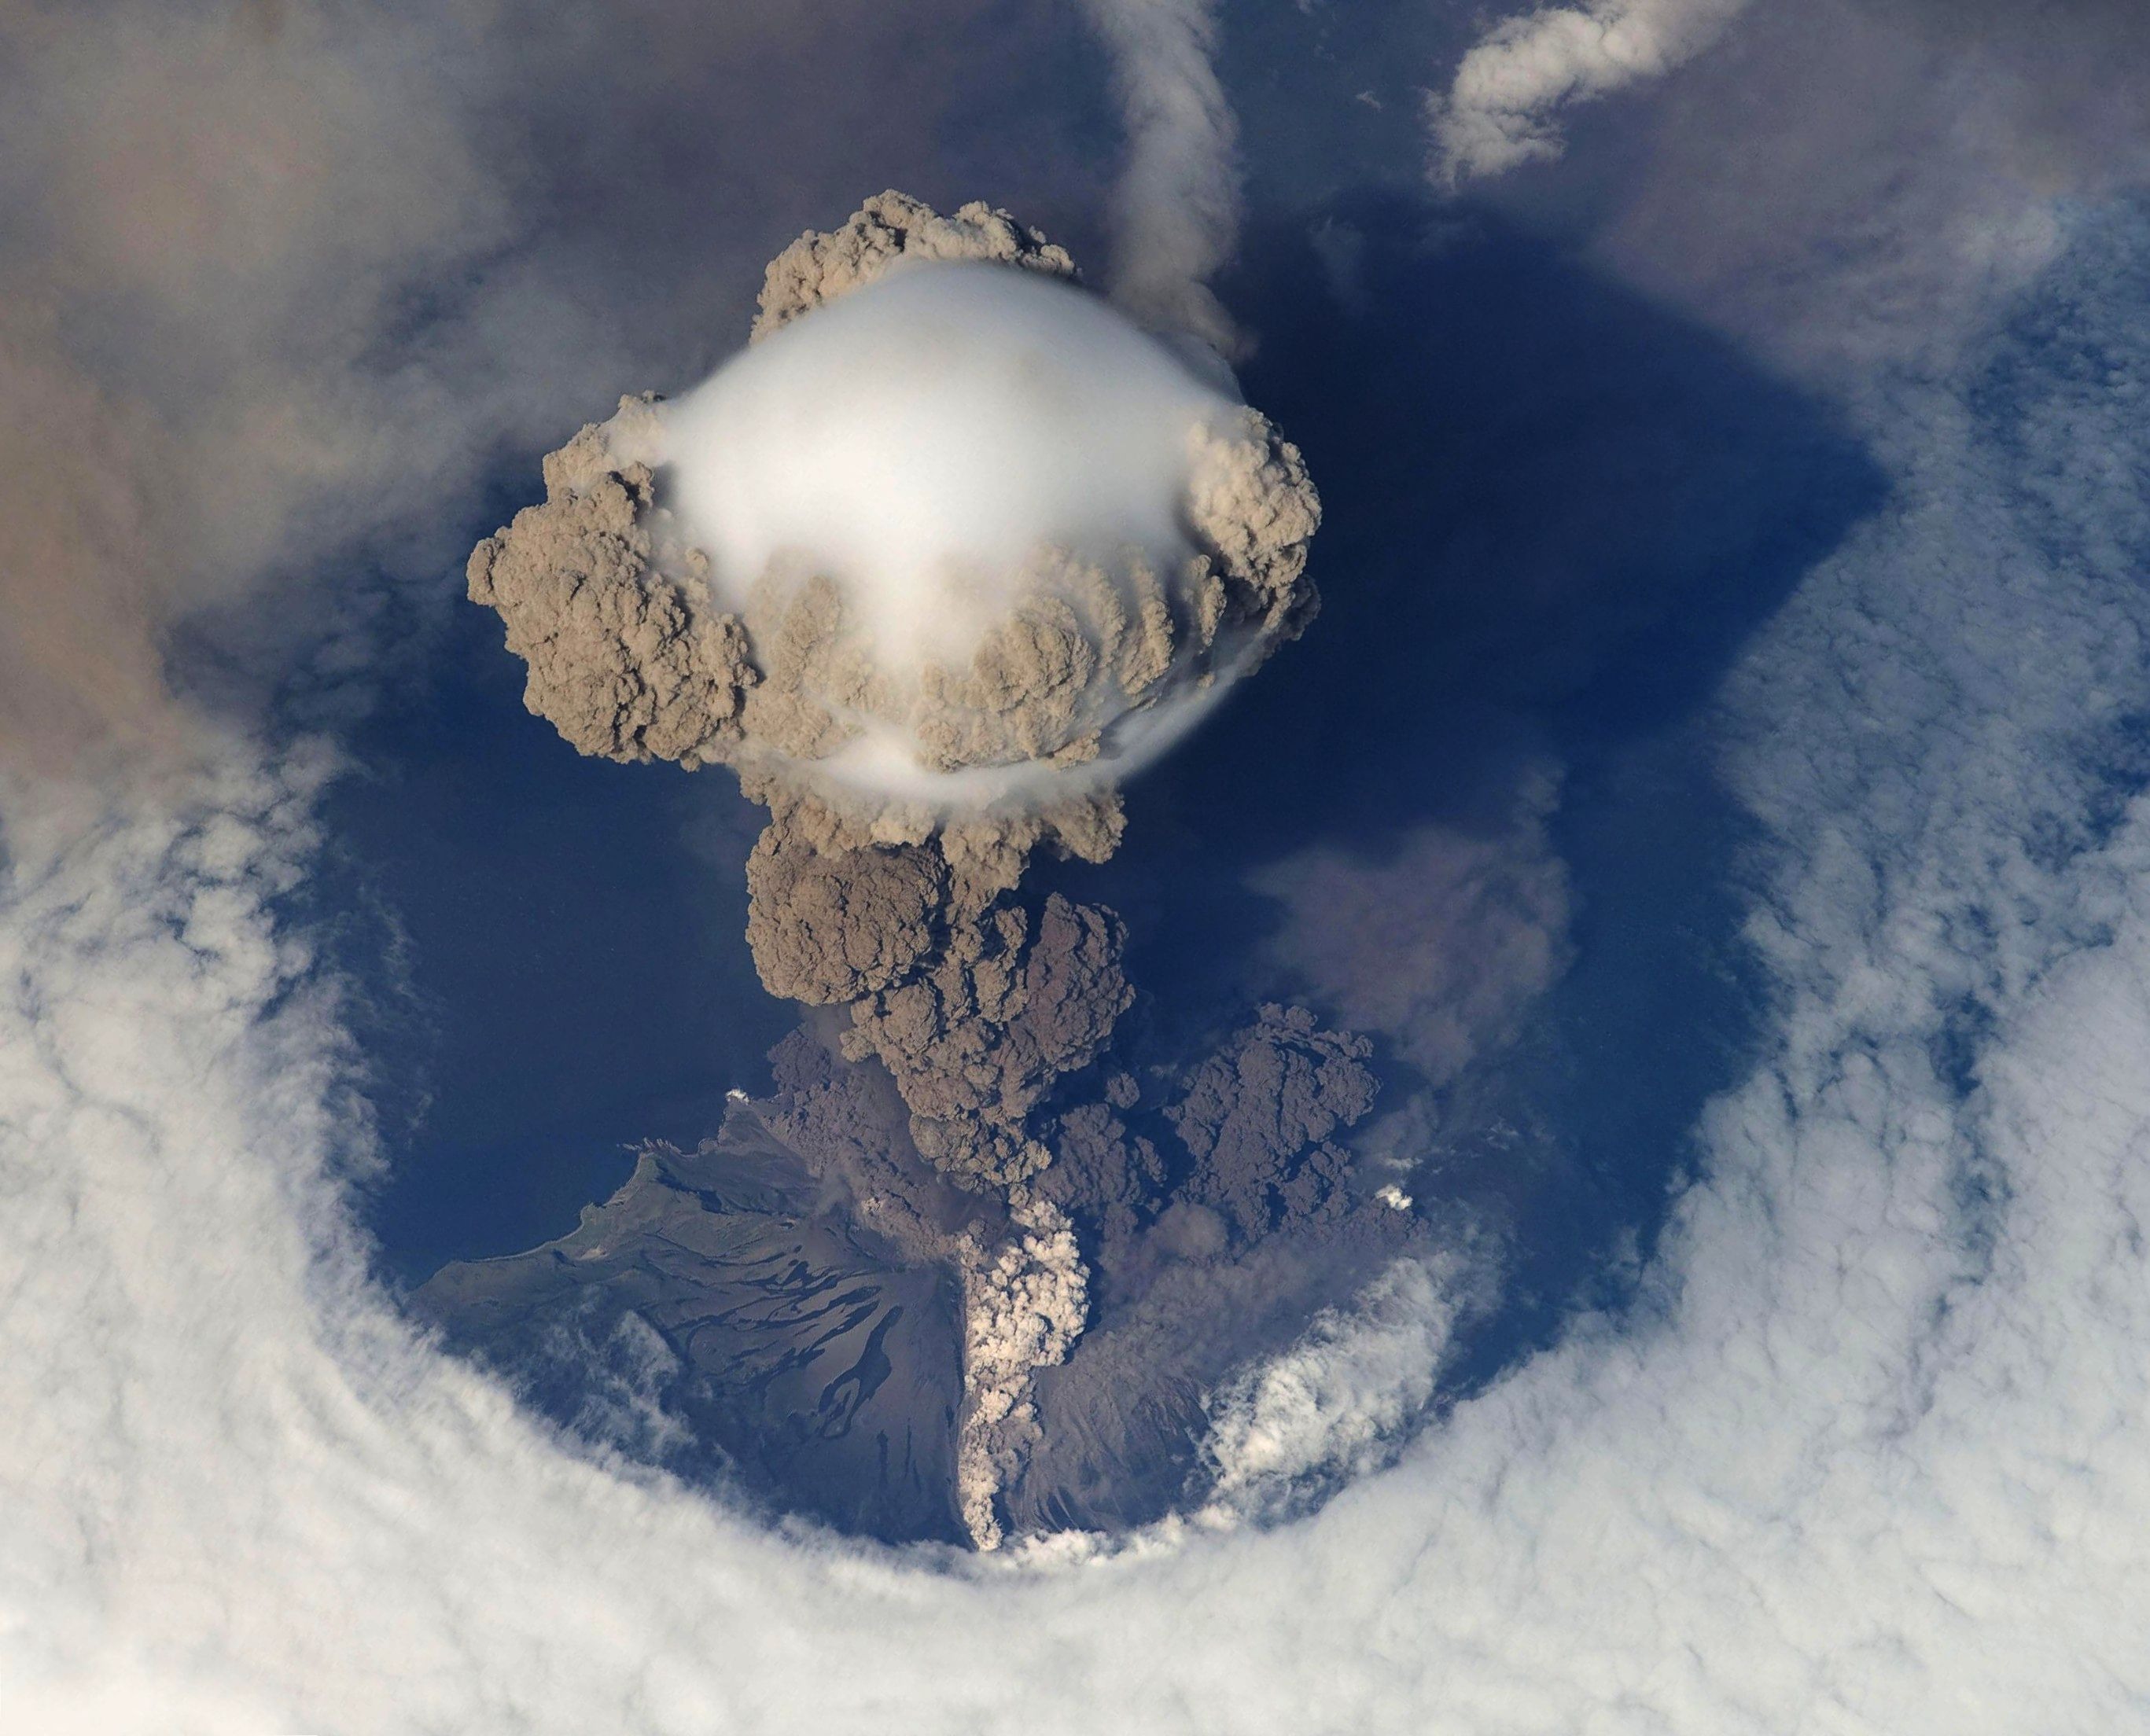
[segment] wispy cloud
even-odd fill
[[[1432,1403],[1458,1315],[1457,1270],[1453,1264],[1406,1260],[1390,1268],[1345,1309],[1324,1310],[1291,1347],[1240,1372],[1212,1401],[1204,1454],[1214,1481],[1202,1517],[1212,1523],[1285,1516],[1350,1477],[1364,1476],[1393,1459],[1410,1426]]]
[[[1429,98],[1428,118],[1435,137],[1436,174],[1450,184],[1559,157],[1565,147],[1558,121],[1562,110],[1663,74],[1708,47],[1746,4],[1746,0],[1592,0],[1584,7],[1544,8],[1502,22],[1471,48],[1459,64],[1447,91]]]
[[[1237,124],[1214,68],[1218,22],[1214,0],[1084,0],[1111,53],[1128,134],[1126,154],[1114,195],[1115,234],[1111,283],[1115,296],[1143,320],[1165,330],[1190,333],[1230,356],[1240,341],[1233,322],[1207,281],[1229,259],[1237,244],[1240,214]]]
[[[2061,218],[2069,201],[2107,198],[2150,174],[2150,130],[2139,96],[2150,79],[2150,15],[2117,0],[2082,0],[2040,11],[1979,0],[1951,8],[1928,0],[1807,0],[1799,7],[1755,8],[1721,52],[1698,61],[1684,78],[1682,98],[1652,108],[1641,172],[1622,186],[1599,242],[1600,257],[1630,282],[1734,331],[1779,364],[1852,393],[1902,371],[1942,374],[2001,303],[2047,267],[2067,237]]]

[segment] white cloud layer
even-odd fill
[[[1746,3],[1746,0],[1592,0],[1584,7],[1544,8],[1501,22],[1463,57],[1446,92],[1430,98],[1427,114],[1435,136],[1437,174],[1451,184],[1559,156],[1564,149],[1557,119],[1562,109],[1663,75],[1707,48]]]
[[[1708,1111],[1706,1178],[1682,1201],[1639,1315],[1583,1325],[1310,1519],[1043,1571],[900,1558],[756,1530],[700,1496],[572,1456],[492,1387],[414,1339],[360,1274],[338,1205],[339,1178],[365,1151],[333,1003],[272,907],[306,862],[316,761],[244,751],[183,806],[144,799],[63,815],[51,792],[11,786],[0,924],[0,1686],[18,1727],[56,1732],[818,1729],[1667,1731],[2122,1729],[2140,1721],[2150,1686],[2135,1612],[2150,1602],[2150,1275],[2140,1234],[2150,1190],[2150,805],[2107,799],[2126,721],[2147,702],[2140,566],[2150,539],[2132,398],[2147,374],[2125,281],[2145,240],[2093,225],[2033,321],[1951,386],[1922,388],[1893,426],[1897,501],[1810,579],[1734,681],[1729,775],[1773,842],[1752,933],[1777,986],[1774,1034],[1750,1078]]]
[[[2150,816],[2134,734],[2150,704],[2140,281],[2150,240],[2130,214],[2056,230],[2047,284],[2011,336],[1866,398],[1869,432],[1900,478],[1890,508],[1808,580],[1732,682],[1726,775],[1764,833],[1750,932],[1774,987],[1771,1036],[1750,1077],[1708,1112],[1702,1182],[1683,1198],[1635,1317],[1587,1322],[1314,1516],[1049,1567],[901,1557],[759,1529],[704,1496],[571,1452],[493,1387],[416,1338],[363,1274],[342,1191],[371,1150],[335,997],[277,903],[308,871],[326,755],[222,739],[217,771],[183,793],[0,786],[0,1712],[37,1733],[915,1731],[1514,1732],[2119,1731],[2142,1724],[2150,1693],[2137,1612],[2150,1605]],[[1374,1330],[1384,1360],[1321,1363],[1302,1391],[1380,1395],[1395,1344]]]

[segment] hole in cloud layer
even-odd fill
[[[1702,189],[1727,277],[1796,281],[1860,387],[1848,401],[1860,442],[1887,467],[1887,497],[1794,463],[1798,416],[1728,361],[1718,371],[1691,326],[1652,345],[1487,276],[1496,245],[1452,213],[1405,228],[1330,229],[1342,292],[1295,320],[1232,296],[1264,336],[1247,388],[1302,440],[1330,496],[1335,610],[1130,803],[1119,861],[1051,880],[1020,860],[1057,835],[1037,812],[890,831],[783,798],[754,877],[770,963],[818,1003],[714,1152],[724,1077],[637,1162],[643,1185],[493,1276],[583,1289],[535,1325],[531,1385],[512,1394],[411,1329],[369,1274],[347,1188],[371,1128],[346,987],[294,906],[338,820],[315,746],[233,730],[199,775],[121,787],[0,782],[0,1701],[12,1729],[2120,1732],[2150,1704],[2138,1612],[2150,1535],[2150,502],[2141,207],[2055,214],[2056,266],[1976,354],[1922,288],[1891,303],[1922,330],[1915,361],[1875,361],[1845,229],[1947,254],[1961,225],[1911,223],[1862,190],[1915,180],[1969,134],[1982,200],[1996,133],[1939,78],[1849,83],[1903,137],[1845,126],[1807,58],[1747,63],[1728,94],[1689,83],[1692,150],[1645,151],[1683,218]],[[527,185],[532,136],[583,160],[632,289],[578,302],[583,318],[633,329],[652,307],[706,317],[709,250],[794,225],[820,185],[811,150],[893,173],[890,125],[946,53],[1006,105],[1025,58],[906,19],[928,53],[861,29],[857,98],[826,92],[825,55],[781,14],[774,93],[678,81],[660,20],[724,28],[705,8],[587,25],[558,74],[517,79],[472,128]],[[1416,1041],[1446,1005],[1486,1004],[1454,951],[1408,1002],[1359,991],[1410,930],[1455,920],[1444,864],[1504,864],[1542,931],[1558,925],[1574,961],[1530,1002],[1517,1042],[1583,1038],[1485,1096],[1520,1100],[1578,1142],[1506,1299],[1543,1310],[1488,1359],[1416,1214],[1453,1183],[1430,1162],[1365,1189],[1350,1158],[1414,1084],[1518,1028]],[[633,857],[677,842],[595,803],[496,829],[486,810],[401,801],[399,823],[494,830],[496,872],[411,853],[461,927],[551,896],[509,933],[530,968],[488,986],[548,1006],[564,1040],[539,1051],[527,1021],[464,1021],[512,1094],[559,1061],[639,1113],[638,1022],[681,1008],[636,976],[693,976],[691,887],[669,905]],[[259,454],[310,457],[317,383],[394,464],[329,472],[336,492],[416,524],[467,499],[500,393],[442,375],[440,326],[416,314],[392,400],[323,334],[371,329],[323,287],[371,268],[273,225],[260,248],[300,285],[296,381],[245,276],[210,280],[250,363],[231,400],[260,411],[172,425],[197,474],[250,504],[283,490]],[[320,58],[320,35],[399,18],[251,8],[244,45],[206,36],[170,132],[252,140],[230,78],[273,74],[301,118],[359,96],[415,171],[384,180],[376,155],[262,152],[349,236],[354,185],[381,210],[442,183],[440,133],[405,119],[426,102],[430,33],[406,59]],[[603,752],[698,753],[683,581],[603,592],[649,653],[562,709]],[[1324,110],[1367,113],[1424,64],[1338,82],[1372,21],[1279,8],[1264,27],[1308,51],[1250,65],[1295,186],[1328,174]],[[899,1551],[766,1517],[699,1453],[705,1418],[737,1397],[802,1421],[749,1436],[800,1482],[776,1505],[880,1535],[976,1539],[974,1517],[1034,1534],[1001,1557]],[[511,370],[553,441],[621,385],[700,376],[711,358],[639,333],[627,360]],[[1560,1304],[1594,1241],[1662,1188],[1653,1153],[1691,1150],[1696,1169],[1630,1268],[1637,1305],[1580,1319]],[[139,83],[99,83],[109,54],[24,56],[24,101],[0,108],[12,144],[87,88],[149,115]],[[1254,1014],[1199,992],[1263,961],[1390,1041],[1370,1052],[1302,1007]],[[36,418],[21,521],[88,497],[66,417]],[[644,502],[617,472],[567,479],[559,508],[631,546]],[[486,232],[426,252],[420,287],[499,285],[521,255]],[[1850,43],[1905,0],[1819,0],[1752,23]],[[588,764],[647,803],[730,799],[729,775]],[[145,346],[213,372],[199,326],[128,297]],[[20,156],[67,228],[110,214],[82,180]],[[742,225],[709,183],[767,184],[782,223]],[[642,946],[601,940],[600,903],[659,906]],[[993,1429],[904,1436],[936,1405],[997,1406]],[[1835,227],[1790,222],[1758,172],[1799,182]],[[1727,1020],[1718,949],[1736,944],[1759,992]],[[961,1046],[997,1120],[953,1094],[961,1075],[912,1065]],[[660,129],[647,174],[622,174],[608,129]],[[1481,921],[1481,952],[1527,988],[1547,974]],[[146,9],[130,34],[167,63],[186,19]],[[169,498],[141,494],[156,532],[121,553],[169,564]],[[1560,776],[1557,806],[1505,800],[1516,766]],[[734,954],[745,894],[734,834],[720,865]],[[911,1250],[975,1234],[952,1284]],[[472,1205],[529,1191],[508,1161],[470,1186]],[[1173,1446],[1210,1473],[1208,1508],[1176,1491]],[[1632,159],[1582,189],[1595,213],[1623,198]],[[2037,10],[2041,38],[2130,0]],[[1783,85],[1799,130],[1770,129],[1755,86]],[[482,729],[449,749],[507,790]],[[1111,1011],[1138,980],[1184,1018]],[[1148,1513],[1099,1471],[1143,1461]],[[988,165],[1032,204],[1021,147]],[[85,124],[83,161],[109,162],[111,128]]]
[[[1346,500],[1336,598],[1283,679],[1245,684],[1229,729],[1204,731],[1143,785],[1138,844],[1106,865],[1038,864],[1012,889],[957,871],[961,852],[1001,841],[1003,821],[980,815],[916,844],[820,825],[790,799],[749,867],[749,937],[770,990],[840,1013],[778,1052],[778,1089],[740,1116],[623,1125],[615,1138],[659,1140],[646,1173],[560,1241],[581,1199],[486,1239],[485,1252],[543,1244],[518,1260],[445,1272],[421,1304],[564,1419],[586,1410],[558,1344],[613,1344],[622,1309],[660,1324],[676,1354],[652,1391],[697,1445],[663,1461],[690,1472],[729,1454],[770,1499],[881,1537],[963,1536],[946,1501],[946,1435],[965,1402],[961,1372],[921,1334],[925,1276],[966,1232],[1026,1251],[967,1298],[990,1324],[997,1293],[1050,1298],[1063,1328],[1019,1343],[1040,1436],[995,1481],[1004,1530],[1118,1529],[1209,1503],[1238,1370],[1360,1296],[1386,1260],[1437,1239],[1501,1253],[1509,1284],[1496,1299],[1473,1270],[1443,1279],[1439,1302],[1456,1325],[1445,1385],[1481,1380],[1552,1333],[1621,1243],[1653,1225],[1693,1107],[1724,1075],[1725,1008],[1599,943],[1565,987],[1569,901],[1561,856],[1615,821],[1635,836],[1596,852],[1577,891],[1626,912],[1657,900],[1695,923],[1714,862],[1673,886],[1655,860],[1665,768],[1614,778],[1603,765],[1642,682],[1691,692],[1723,669],[1724,633],[1693,633],[1668,659],[1657,623],[1693,618],[1697,593],[1746,622],[1778,600],[1788,499],[1819,537],[1862,472],[1816,411],[1667,318],[1512,240],[1422,281],[1406,211],[1360,211],[1385,316],[1333,320],[1323,283],[1265,244],[1266,326],[1313,328],[1289,361],[1252,376],[1319,441]],[[719,380],[904,287],[977,277],[1010,300],[1072,300],[1182,386],[1178,360],[1039,269],[906,264],[860,285],[850,265],[870,249],[843,231],[808,239],[810,271],[773,267],[760,338]],[[800,1366],[843,1401],[803,1438],[799,1381],[744,1392],[726,1371],[777,1353],[696,1324],[704,1313],[822,1321],[748,1276],[776,1252],[852,1299]],[[744,1177],[771,1199],[771,1137],[848,1202],[805,1239],[739,1203]],[[1047,1050],[1027,1050],[1036,1017],[962,1012],[1003,968],[1045,993],[1058,958],[1080,967]],[[1139,975],[1108,967],[1115,927],[1078,918],[1101,894],[1130,912]],[[726,1036],[705,1097],[761,1081],[760,1048]],[[655,470],[635,525],[664,518],[683,543],[678,465]],[[1253,1011],[1289,998],[1386,1043],[1370,1056],[1344,1036]],[[901,220],[907,247],[937,219],[885,196],[850,233],[871,238]],[[1002,1218],[1017,1188],[1067,1217],[1076,1263],[1055,1229]],[[701,394],[623,415],[657,443]],[[1629,1033],[1621,1018],[1641,971],[1665,1015]],[[725,806],[729,780],[633,780]],[[1561,729],[1544,714],[1587,684],[1609,697]],[[1332,1485],[1313,1471],[1254,1502],[1265,1512]],[[1581,770],[1578,799],[1558,801],[1550,746]],[[888,1481],[861,1471],[876,1440],[911,1470]],[[1433,1390],[1431,1378],[1390,1419],[1407,1436]],[[937,1168],[958,1171],[984,1194],[921,1188]],[[1157,990],[1115,1026],[1110,1010],[1133,982]],[[1492,553],[1532,583],[1497,589],[1483,570]],[[1020,911],[1019,941],[964,952]],[[1277,930],[1279,893],[1299,912],[1299,941]],[[950,940],[936,956],[932,912],[948,898]],[[1566,502],[1555,526],[1542,509],[1547,476]],[[1391,466],[1444,481],[1400,492]],[[731,602],[711,560],[708,613]],[[1259,811],[1232,798],[1259,767]],[[723,1254],[680,1262],[681,1236]]]

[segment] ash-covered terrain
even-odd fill
[[[518,1256],[447,1266],[420,1291],[416,1301],[457,1342],[513,1377],[531,1401],[578,1431],[680,1472],[735,1483],[742,1493],[871,1535],[952,1540],[961,1536],[953,1501],[955,1426],[961,1395],[957,1288],[943,1269],[918,1263],[828,1200],[819,1178],[744,1106],[696,1151],[646,1148],[629,1182],[566,1236]]]
[[[1012,1291],[1057,1325],[1067,1305],[1041,1270],[1074,1289],[1079,1324],[1060,1361],[1018,1369],[1032,1415],[1000,1469],[995,1521],[1012,1533],[1122,1528],[1200,1506],[1209,1495],[1210,1405],[1235,1368],[1283,1344],[1429,1236],[1406,1203],[1356,1183],[1340,1138],[1367,1115],[1377,1096],[1364,1040],[1322,1028],[1305,1009],[1270,1006],[1194,1067],[1103,1073],[1098,1098],[1056,1108],[1039,1130],[1054,1155],[1032,1191],[1069,1226],[1059,1268],[1006,1200],[948,1182],[919,1152],[886,1070],[845,1060],[804,1028],[772,1053],[775,1092],[733,1105],[721,1128],[695,1151],[646,1146],[628,1182],[568,1234],[522,1254],[450,1264],[417,1292],[415,1304],[451,1340],[507,1375],[531,1402],[579,1435],[685,1475],[724,1481],[762,1505],[892,1541],[969,1541],[957,1472],[966,1416],[997,1374],[989,1335],[1034,1350],[1003,1315]],[[1013,1249],[1027,1290],[993,1266]]]

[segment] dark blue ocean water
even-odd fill
[[[341,958],[372,991],[359,1017],[394,1168],[367,1203],[386,1269],[405,1281],[421,1280],[447,1259],[513,1251],[571,1229],[581,1205],[608,1194],[632,1170],[628,1143],[650,1137],[691,1143],[718,1125],[727,1088],[765,1083],[765,1053],[793,1021],[761,992],[742,938],[746,901],[739,867],[758,825],[729,777],[583,760],[520,705],[521,669],[502,648],[497,618],[466,605],[422,683],[406,684],[357,739],[364,771],[338,785],[328,803]]]

